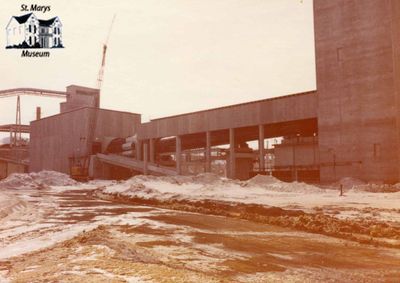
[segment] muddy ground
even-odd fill
[[[3,279],[14,282],[260,282],[398,282],[400,278],[400,252],[398,244],[398,227],[377,222],[373,230],[370,223],[353,222],[349,223],[334,218],[317,209],[315,213],[256,206],[243,206],[220,202],[190,203],[186,202],[146,203],[137,200],[124,203],[99,199],[99,195],[83,190],[32,190],[11,191],[15,197],[24,200],[12,212],[0,220],[0,273]],[[355,231],[339,231],[347,225]]]

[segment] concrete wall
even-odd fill
[[[98,89],[96,89],[73,85],[71,85],[66,88],[66,98],[67,98],[65,102],[60,103],[60,113],[66,112],[85,107],[99,107],[100,103],[100,93]]]
[[[69,173],[69,162],[68,158],[74,156],[83,156],[88,154],[91,149],[91,141],[105,136],[126,137],[135,134],[141,119],[140,115],[131,113],[92,108],[83,108],[71,111],[31,122],[30,161],[30,171],[53,170],[65,173]],[[95,120],[97,121],[94,136],[90,137],[90,128],[92,128]]]
[[[305,166],[319,166],[319,155],[318,144],[307,144],[285,145],[276,145],[274,148],[274,156],[275,154],[274,166],[279,167],[287,167],[295,165],[300,167]]]
[[[7,173],[7,162],[1,161],[0,162],[0,180],[6,178],[8,176]]]
[[[10,160],[6,160],[0,159],[0,180],[5,178],[9,176],[14,173],[26,173],[27,171],[27,165],[17,163]]]
[[[314,0],[314,7],[317,79],[319,143],[322,163],[326,163],[321,168],[321,181],[331,181],[346,176],[356,177],[368,181],[382,180],[388,182],[399,182],[399,115],[398,94],[400,79],[398,68],[399,60],[400,1],[364,0]]]

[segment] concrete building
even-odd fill
[[[399,157],[400,149],[399,136],[400,130],[399,117],[400,111],[399,98],[400,76],[399,69],[400,65],[400,2],[395,0],[390,1],[370,0],[332,1],[314,0],[314,15],[318,106],[318,126],[321,180],[329,182],[347,175],[370,181],[396,182],[400,180],[400,162]]]
[[[320,179],[320,162],[319,157],[318,136],[307,137],[295,136],[293,137],[285,137],[280,144],[275,144],[273,149],[274,163],[274,176],[278,177],[279,179],[288,181],[295,180],[307,182],[318,182]]]
[[[93,95],[79,94],[77,88],[68,105],[61,106],[62,114],[31,123],[31,170],[51,169],[66,172],[66,157],[72,154],[83,138],[86,144],[81,151],[89,154],[90,142],[107,135],[125,137],[136,133],[139,144],[135,161],[122,158],[102,155],[97,156],[100,162],[144,172],[170,172],[161,168],[160,154],[171,153],[176,175],[182,173],[182,153],[191,149],[203,150],[205,171],[210,171],[212,146],[229,145],[227,157],[229,166],[227,171],[232,178],[249,175],[248,172],[238,172],[236,167],[248,168],[248,160],[246,166],[238,166],[237,160],[245,158],[240,150],[242,144],[249,141],[258,141],[258,150],[252,153],[260,171],[265,171],[264,158],[266,154],[264,143],[265,138],[287,137],[286,142],[275,148],[275,167],[290,167],[285,174],[290,174],[290,180],[299,179],[300,168],[310,170],[323,182],[331,182],[347,176],[358,178],[366,181],[394,183],[400,181],[400,110],[399,99],[400,77],[400,2],[375,0],[314,0],[314,8],[317,90],[309,92],[235,105],[151,120],[147,123],[140,124],[140,115],[113,113],[109,118],[102,109],[96,111],[90,108],[77,109],[92,99],[89,104],[93,107],[96,100]],[[116,125],[109,122],[114,119],[128,123],[120,131],[112,128]],[[91,121],[96,121],[96,135],[91,135]],[[82,123],[82,127],[73,128],[72,121]],[[312,142],[305,144],[300,141],[311,140]],[[59,153],[59,148],[69,148]],[[62,161],[56,160],[62,155]]]
[[[70,158],[79,158],[91,154],[93,141],[100,141],[106,137],[110,137],[130,136],[135,134],[142,117],[138,114],[102,109],[98,108],[98,100],[99,94],[98,90],[83,87],[73,86],[68,86],[66,96],[68,97],[66,102],[61,103],[61,113],[56,115],[30,122],[30,171],[53,170],[69,174],[70,172]]]
[[[14,161],[16,160],[1,158],[0,156],[0,180],[5,178],[15,173],[27,173],[28,171],[28,165],[21,162]]]

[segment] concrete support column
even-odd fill
[[[293,144],[293,152],[292,150],[293,156],[293,169],[292,173],[293,181],[297,181],[298,179],[298,175],[296,161],[296,145],[298,142],[298,137],[297,137]]]
[[[138,140],[135,145],[136,149],[137,160],[142,160],[143,155],[142,152],[142,141],[140,141]]]
[[[182,174],[181,159],[182,149],[181,142],[181,138],[180,136],[176,136],[176,166],[177,174],[180,175]]]
[[[207,131],[206,134],[206,140],[205,157],[205,163],[206,161],[205,168],[205,172],[211,172],[211,132]]]
[[[263,125],[259,125],[259,138],[258,142],[259,152],[259,171],[263,171],[265,170],[265,166],[264,155],[265,155],[264,142],[265,137],[264,136],[264,127]]]
[[[234,179],[235,179],[236,173],[236,168],[235,148],[235,139],[234,132],[235,134],[234,128],[230,128],[229,131],[229,137],[230,149],[229,147],[230,152],[229,156],[230,160],[230,165],[229,172],[230,170],[229,178]]]
[[[148,175],[148,144],[146,143],[143,144],[144,151],[143,166],[144,166],[143,171],[144,175]]]
[[[155,141],[154,139],[150,139],[149,142],[149,150],[150,158],[149,158],[151,163],[155,163]]]

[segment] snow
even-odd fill
[[[256,177],[246,182],[235,181],[222,178],[211,178],[212,174],[202,174],[193,178],[187,177],[151,177],[137,176],[121,183],[104,186],[103,192],[109,194],[119,194],[130,197],[137,197],[147,199],[151,198],[162,199],[176,198],[185,199],[211,199],[231,201],[242,201],[246,203],[257,203],[257,199],[261,197],[265,198],[272,195],[279,195],[283,196],[287,193],[313,193],[326,191],[317,187],[301,183],[288,183],[282,182],[272,177]]]
[[[0,232],[0,239],[1,239],[12,236],[17,234],[21,234],[33,231],[51,227],[55,226],[54,224],[50,224],[42,223],[40,224],[35,224],[31,226],[21,226],[6,230],[5,232]]]
[[[343,187],[343,189],[351,189],[355,186],[358,186],[366,184],[363,181],[356,178],[350,177],[343,177],[345,178],[341,178],[338,183],[337,182],[338,188],[341,184]]]
[[[65,229],[65,230],[58,232],[46,234],[43,236],[31,239],[26,240],[18,241],[12,244],[6,246],[0,247],[0,260],[5,259],[23,254],[51,246],[57,243],[65,241],[71,239],[79,234],[84,231],[89,231],[96,228],[99,224],[93,223],[95,224],[79,225],[75,225]]]
[[[276,206],[284,208],[299,209],[309,212],[316,208],[324,207],[333,210],[337,209],[335,216],[339,218],[350,218],[359,217],[364,214],[366,209],[377,209],[386,210],[375,214],[375,218],[387,221],[400,221],[400,211],[396,211],[400,208],[400,191],[393,189],[388,190],[388,185],[367,185],[355,179],[347,178],[340,180],[351,190],[346,190],[343,196],[339,196],[339,189],[323,189],[314,185],[296,182],[288,183],[280,181],[271,176],[257,176],[247,181],[238,181],[225,179],[212,174],[201,174],[193,177],[182,176],[172,177],[136,176],[128,180],[102,187],[98,191],[104,194],[122,197],[131,198],[166,200],[208,200],[223,201],[246,204],[257,204],[269,206]],[[365,186],[372,189],[366,189]]]
[[[396,200],[400,200],[400,192],[388,193],[378,193],[355,189],[345,192],[345,196],[339,197],[339,190],[327,189],[322,189],[316,186],[298,182],[289,183],[283,182],[269,176],[259,176],[244,182],[229,180],[221,178],[208,182],[199,182],[197,178],[190,179],[185,176],[183,180],[179,177],[171,177],[167,178],[163,177],[136,176],[126,181],[100,188],[100,191],[106,194],[125,196],[128,198],[136,197],[146,199],[152,198],[162,200],[174,198],[176,199],[203,200],[207,199],[225,201],[280,206],[301,206],[306,208],[310,208],[323,205],[331,205],[357,207],[361,208],[369,206],[378,208],[395,209],[400,208]]]
[[[62,173],[51,171],[43,171],[36,173],[31,173],[27,174],[17,173],[11,175],[5,179],[0,182],[0,189],[31,188],[46,188],[49,186],[68,186],[77,185],[78,183],[67,175]]]
[[[237,181],[219,177],[213,174],[202,174],[195,176],[177,176],[171,177],[137,176],[125,181],[93,181],[88,184],[77,183],[64,174],[53,172],[45,171],[40,173],[22,174],[15,174],[0,183],[0,188],[19,189],[12,191],[17,192],[20,196],[13,195],[4,191],[0,191],[0,215],[1,225],[0,238],[5,239],[14,235],[20,235],[41,230],[48,230],[44,235],[31,239],[21,239],[9,244],[3,243],[0,247],[0,259],[4,259],[47,247],[59,242],[69,239],[84,231],[88,231],[103,224],[130,225],[134,226],[145,225],[155,228],[159,228],[159,222],[143,218],[153,215],[157,215],[158,211],[146,212],[131,212],[118,216],[110,218],[105,210],[110,209],[123,208],[124,205],[118,206],[100,202],[94,207],[60,207],[53,202],[63,203],[64,199],[54,196],[48,196],[39,203],[35,210],[26,206],[25,201],[34,201],[32,195],[25,197],[24,188],[33,191],[41,184],[48,187],[49,192],[62,192],[66,190],[76,190],[97,189],[97,192],[125,198],[134,198],[168,200],[174,199],[185,200],[208,200],[225,201],[246,204],[257,204],[310,211],[320,208],[327,210],[336,210],[335,217],[342,218],[372,217],[386,221],[400,221],[400,191],[392,192],[375,192],[384,185],[369,186],[350,179],[345,180],[346,184],[353,184],[350,190],[345,191],[345,196],[339,196],[339,190],[323,189],[319,187],[302,183],[288,183],[280,181],[270,176],[257,176],[247,181]],[[102,210],[102,215],[95,216],[91,221],[86,223],[82,222],[74,225],[64,224],[61,231],[52,230],[59,218],[82,216],[86,213],[94,213]],[[23,213],[30,217],[37,217],[29,213],[45,213],[46,209],[57,210],[58,214],[51,216],[51,223],[30,223],[26,225],[17,216]],[[177,230],[177,226],[163,223],[163,229]],[[12,223],[6,222],[12,217]],[[366,189],[365,185],[373,190]]]
[[[221,201],[244,204],[257,204],[309,211],[315,213],[320,210],[339,218],[374,218],[388,222],[400,222],[400,212],[399,205],[400,193],[394,186],[359,184],[354,180],[347,181],[350,185],[342,197],[337,189],[324,189],[317,186],[297,182],[291,183],[282,182],[271,176],[257,176],[247,181],[230,180],[213,174],[202,174],[195,176],[177,176],[171,177],[137,176],[125,181],[94,181],[84,184],[71,180],[65,175],[51,172],[37,174],[14,175],[0,183],[0,210],[0,261],[9,260],[13,257],[46,248],[70,239],[84,232],[90,231],[102,225],[112,227],[141,227],[133,232],[126,228],[112,231],[113,238],[126,240],[133,245],[144,242],[154,242],[148,249],[158,255],[158,259],[167,263],[173,261],[182,262],[187,269],[212,272],[226,268],[221,263],[228,259],[244,260],[252,256],[246,252],[229,250],[221,243],[208,243],[196,242],[195,233],[207,234],[211,232],[208,228],[170,223],[162,217],[167,211],[169,215],[179,212],[162,208],[151,208],[144,206],[134,206],[138,211],[132,210],[132,206],[95,199],[96,195],[106,194],[106,197],[154,199],[172,201],[177,200],[200,201],[204,200]],[[338,243],[343,240],[297,230],[279,231],[244,231],[226,228],[222,231],[218,231],[218,235],[236,238],[269,237],[269,239],[287,237],[299,239],[311,239],[324,243]],[[95,274],[110,280],[125,280],[129,282],[150,282],[140,274],[120,275],[100,265],[83,271],[72,268],[62,271],[65,274],[89,276]],[[96,260],[103,249],[105,254],[113,256],[113,250],[107,245],[91,245],[92,251],[76,249],[70,254],[79,254],[76,258],[69,261],[77,265]],[[281,260],[296,260],[297,256],[272,250],[269,255]],[[145,234],[146,229],[162,231],[166,234]],[[36,265],[31,264],[21,272],[33,271]],[[0,282],[11,274],[0,273]],[[119,214],[109,215],[112,210],[117,210]],[[241,278],[247,280],[258,279],[255,273],[253,278]],[[95,194],[85,192],[95,189]],[[387,242],[397,243],[393,238]],[[166,246],[164,242],[173,242]]]
[[[14,208],[20,204],[20,200],[14,196],[11,195],[0,191],[0,218],[9,214]]]
[[[0,283],[9,283],[10,281],[2,276],[2,274],[0,274]]]

